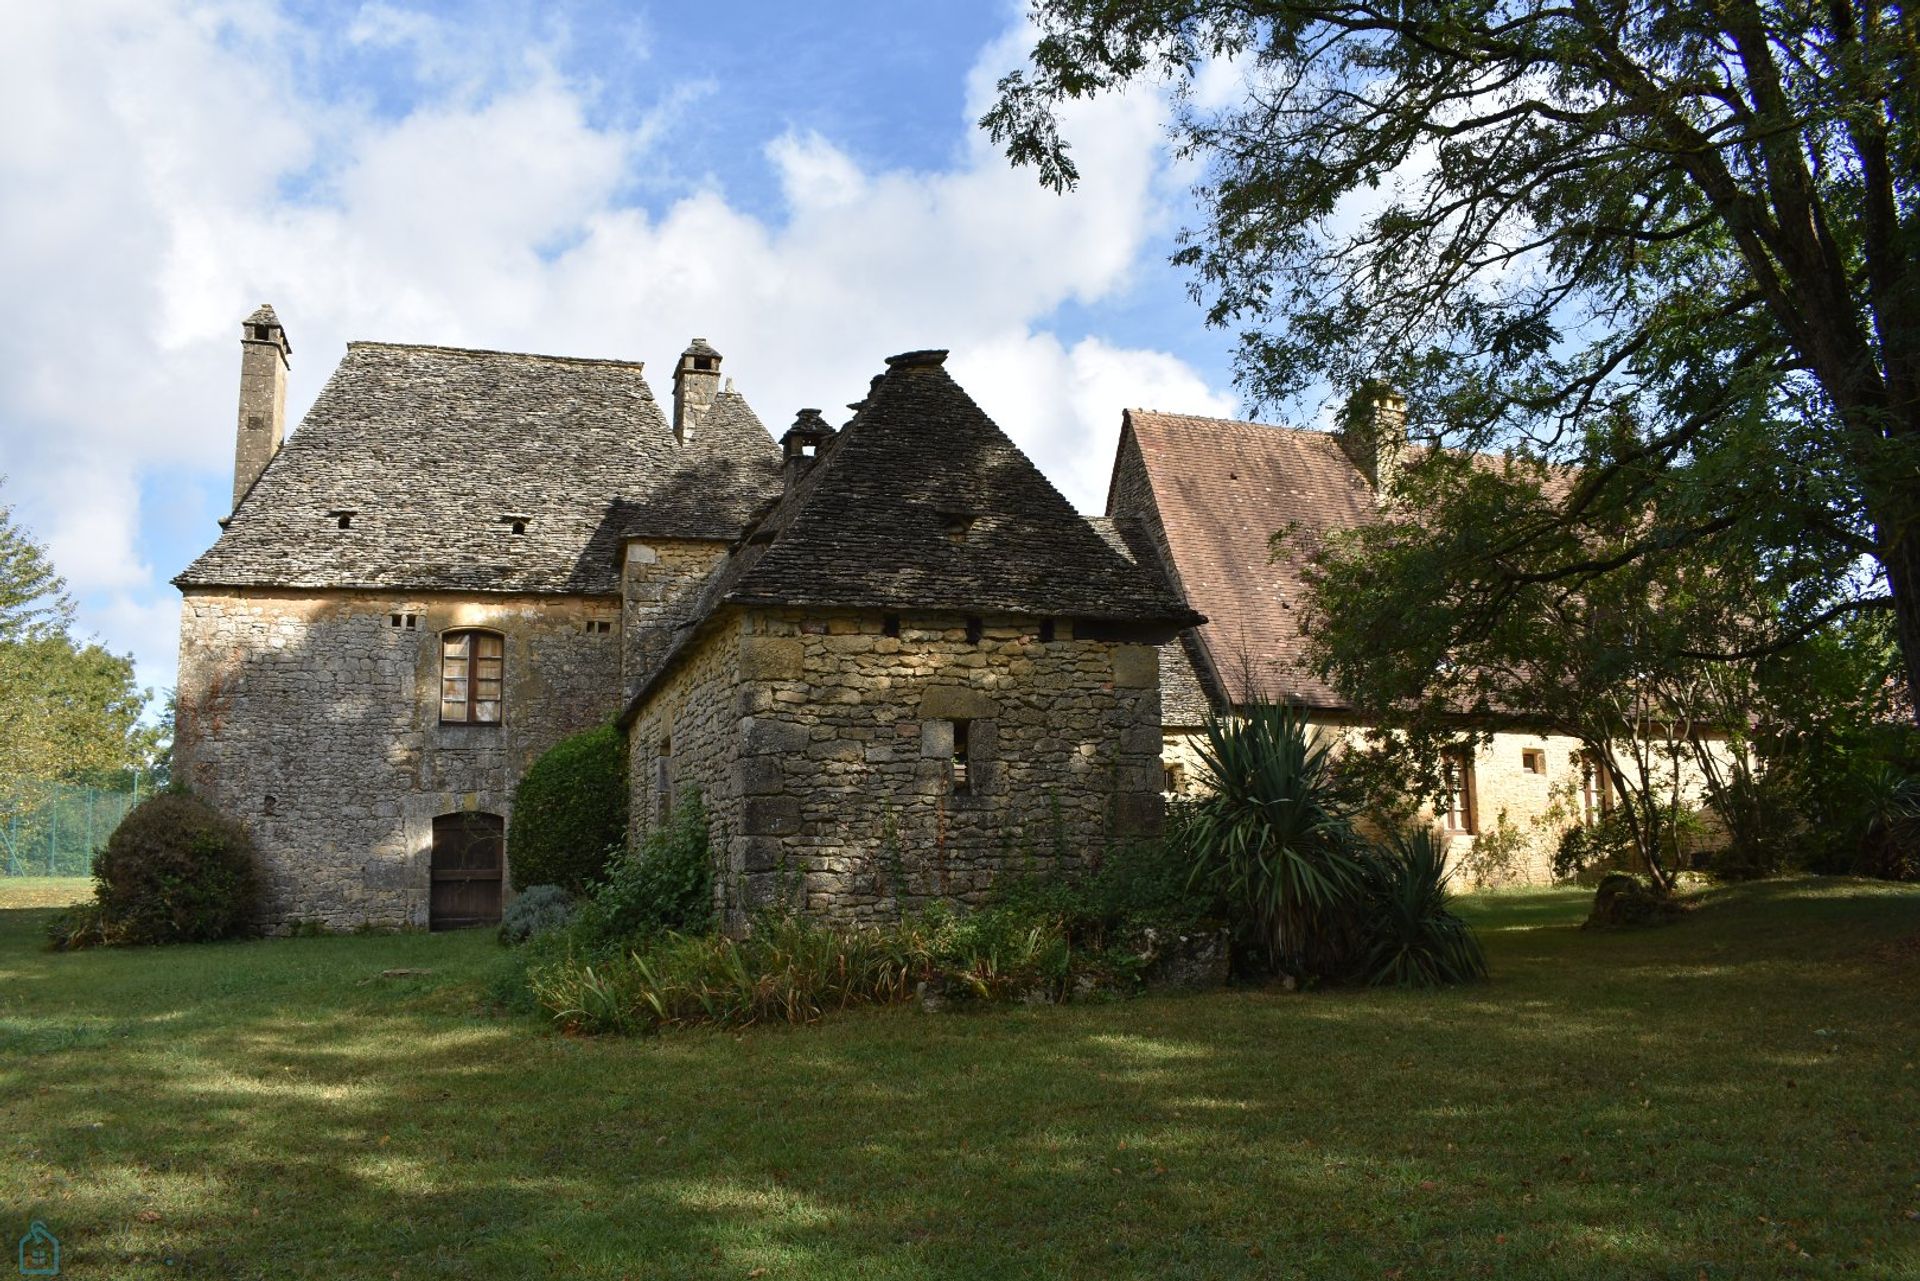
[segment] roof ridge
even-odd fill
[[[520,359],[547,361],[564,364],[623,367],[644,370],[644,362],[639,360],[571,356],[532,352],[520,352],[497,349],[462,347],[435,344],[396,342],[376,340],[351,340],[346,344],[349,351],[364,348],[411,351],[420,351],[465,356],[505,356]]]
[[[1125,412],[1131,415],[1148,415],[1160,418],[1177,418],[1208,423],[1321,437],[1332,437],[1334,433],[1324,429],[1286,424],[1261,422],[1245,419],[1237,419],[1136,406],[1130,408]]]

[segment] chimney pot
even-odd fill
[[[242,322],[242,357],[232,506],[237,507],[281,448],[284,437],[287,375],[291,349],[284,329],[271,306],[263,303]]]
[[[691,444],[701,419],[713,403],[719,391],[721,356],[704,338],[695,337],[682,354],[674,374],[673,430],[676,439],[681,445]]]
[[[1373,488],[1377,498],[1390,495],[1407,445],[1406,402],[1403,396],[1385,382],[1369,380],[1360,385],[1349,398],[1341,414],[1336,437],[1343,452]]]
[[[780,439],[787,487],[790,489],[800,476],[813,466],[835,434],[835,429],[825,421],[820,411],[814,407],[799,410],[793,424]]]

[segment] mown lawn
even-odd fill
[[[1096,1006],[942,1015],[900,1011],[845,1014],[812,1029],[578,1042],[479,1008],[498,949],[486,936],[354,937],[60,956],[38,950],[45,909],[0,910],[0,1243],[38,1216],[64,1240],[64,1277],[724,1278],[871,1277],[1905,1277],[1920,1272],[1920,889],[1851,882],[1784,881],[1711,894],[1684,923],[1641,935],[1579,933],[1583,897],[1555,890],[1473,900],[1497,977],[1487,987],[1443,994],[1237,992]]]

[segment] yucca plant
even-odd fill
[[[1470,927],[1450,910],[1445,843],[1430,828],[1398,833],[1367,860],[1367,898],[1360,974],[1368,984],[1425,987],[1462,983],[1484,978],[1488,974],[1484,954]]]
[[[1344,967],[1351,950],[1364,879],[1361,844],[1335,786],[1331,745],[1312,732],[1303,714],[1289,707],[1256,703],[1240,717],[1209,720],[1199,751],[1203,784],[1210,792],[1194,803],[1179,832],[1192,862],[1192,883],[1217,893],[1242,937],[1272,971],[1304,977],[1332,977]]]

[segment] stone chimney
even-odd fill
[[[233,496],[235,509],[280,449],[284,436],[287,375],[291,347],[272,307],[264,303],[242,322],[242,355]]]
[[[1369,380],[1356,389],[1341,412],[1336,437],[1343,452],[1374,489],[1377,497],[1390,496],[1407,444],[1405,397],[1384,383]]]
[[[674,374],[673,409],[673,429],[677,441],[683,445],[692,443],[700,420],[713,403],[719,391],[721,356],[704,338],[694,338],[681,356]]]
[[[790,490],[802,475],[811,468],[835,433],[835,429],[826,422],[818,409],[807,408],[799,410],[795,422],[780,439],[786,487]]]

